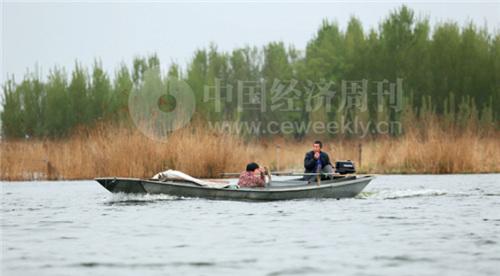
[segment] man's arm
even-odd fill
[[[310,171],[313,170],[314,170],[316,164],[316,160],[314,159],[314,155],[309,153],[306,153],[304,160],[304,165],[305,169]]]
[[[262,175],[253,175],[251,178],[250,183],[251,181],[250,187],[265,187],[265,177]]]
[[[258,182],[257,183],[258,187],[265,187],[265,177],[264,173],[261,173],[261,175]]]
[[[325,165],[329,165],[328,164],[332,166],[333,168],[333,165],[330,160],[329,155],[327,153],[323,153],[325,154]]]

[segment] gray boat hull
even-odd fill
[[[261,201],[287,200],[296,199],[319,198],[352,198],[359,194],[374,178],[373,176],[364,176],[356,177],[352,176],[333,180],[323,181],[318,185],[315,183],[307,184],[303,181],[275,181],[269,188],[242,188],[236,189],[207,187],[194,184],[188,182],[174,181],[162,181],[128,178],[121,178],[107,177],[94,179],[110,192],[117,193],[152,194],[166,194],[179,197],[187,197],[202,198],[220,200],[238,200]]]

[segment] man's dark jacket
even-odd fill
[[[304,160],[305,173],[316,173],[315,168],[316,170],[316,164],[317,160],[315,159],[314,158],[314,151],[309,151],[311,152],[306,153]],[[319,159],[321,160],[321,164],[323,168],[327,165],[331,165],[331,163],[329,157],[327,153],[321,151]]]

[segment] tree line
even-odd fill
[[[360,20],[352,16],[345,30],[340,29],[337,23],[325,19],[303,51],[279,41],[269,43],[262,47],[248,46],[227,52],[221,51],[213,44],[205,49],[197,49],[184,70],[177,64],[172,64],[166,73],[160,71],[160,61],[157,55],[133,58],[132,67],[121,65],[112,78],[97,60],[89,70],[77,62],[69,77],[63,69],[57,67],[51,70],[46,81],[33,74],[28,74],[19,83],[10,77],[3,86],[3,93],[1,119],[3,137],[59,137],[67,135],[76,127],[93,125],[98,122],[131,124],[128,106],[130,93],[139,92],[150,79],[167,81],[167,76],[188,82],[197,99],[195,117],[201,120],[260,121],[350,121],[359,120],[367,122],[388,121],[403,121],[408,128],[434,113],[453,125],[460,126],[472,121],[479,125],[498,129],[498,110],[494,106],[500,106],[500,33],[493,34],[471,22],[462,27],[454,22],[439,23],[431,27],[428,19],[418,19],[410,8],[402,6],[383,19],[377,29],[364,30]],[[261,94],[260,104],[267,103],[266,108],[260,110],[240,108],[237,97],[262,88],[274,93]],[[329,88],[322,90],[332,93],[330,109],[324,105],[311,108],[310,103],[328,83]],[[147,77],[150,72],[161,75],[161,79]],[[299,137],[308,134],[298,131],[294,136]],[[224,96],[217,98],[212,95],[218,91]],[[392,130],[393,135],[400,135],[402,130]],[[341,108],[347,104],[353,104],[352,108]],[[399,100],[404,105],[394,108]],[[246,98],[243,103],[255,103]],[[220,101],[219,108],[214,101]]]

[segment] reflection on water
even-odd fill
[[[58,182],[26,182],[2,183],[2,252],[1,263],[2,275],[144,275],[186,274],[201,275],[288,275],[292,274],[389,275],[413,274],[424,275],[449,274],[478,275],[496,275],[500,266],[500,174],[485,175],[403,176],[379,176],[357,198],[340,200],[297,200],[278,202],[236,202],[172,197],[167,195],[139,195],[111,194],[92,181]]]

